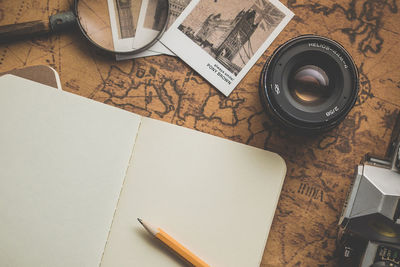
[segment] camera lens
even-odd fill
[[[341,45],[334,41],[324,37],[312,35],[305,35],[293,39],[280,46],[273,54],[263,68],[260,80],[260,93],[261,99],[269,113],[286,127],[305,132],[319,132],[331,129],[337,125],[344,119],[355,103],[358,91],[358,74],[357,69],[350,55]]]

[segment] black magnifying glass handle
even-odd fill
[[[7,43],[20,40],[26,39],[37,36],[51,33],[55,33],[67,30],[74,28],[77,24],[76,18],[75,14],[71,10],[66,12],[60,13],[50,16],[48,21],[44,20],[39,20],[21,23],[16,24],[12,24],[0,26],[0,43]]]

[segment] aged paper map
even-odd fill
[[[0,46],[0,72],[20,67],[42,64],[49,65],[58,71],[64,90],[87,97],[143,115],[194,129],[279,153],[286,160],[288,172],[263,258],[262,266],[335,266],[338,258],[336,247],[337,223],[346,194],[353,177],[354,169],[365,153],[370,152],[382,157],[388,144],[395,117],[400,108],[400,21],[398,0],[358,0],[320,1],[284,0],[283,4],[297,14],[232,93],[229,97],[225,97],[180,60],[169,56],[157,56],[120,62],[105,57],[94,50],[77,30],[59,35],[41,37],[22,42]],[[329,37],[340,42],[354,58],[360,73],[360,92],[356,106],[336,129],[318,136],[298,136],[281,128],[263,111],[258,94],[258,81],[263,64],[278,45],[295,36],[312,33]],[[50,15],[70,9],[73,1],[16,0],[12,1],[0,0],[0,25],[43,19],[47,19]]]

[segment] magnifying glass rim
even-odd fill
[[[79,0],[74,0],[74,11],[76,18],[77,23],[82,33],[91,44],[100,49],[109,53],[111,53],[117,55],[134,55],[145,51],[154,45],[159,39],[162,36],[166,29],[168,24],[170,12],[170,1],[168,0],[162,0],[167,3],[167,7],[166,9],[167,15],[165,19],[164,25],[157,35],[151,42],[146,45],[142,47],[137,49],[133,49],[132,51],[121,51],[121,52],[108,49],[101,46],[91,39],[82,25],[79,18],[78,11],[78,4]]]

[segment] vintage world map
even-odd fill
[[[178,58],[167,56],[156,56],[119,62],[101,55],[89,46],[78,30],[63,34],[36,38],[11,44],[0,45],[0,72],[22,67],[42,64],[51,66],[58,71],[64,90],[143,115],[279,153],[286,160],[287,174],[261,266],[337,266],[338,255],[336,249],[337,223],[356,166],[367,152],[383,157],[387,147],[394,122],[400,107],[400,20],[398,0],[357,0],[321,1],[283,0],[284,4],[292,10],[296,15],[229,97],[225,97]],[[329,37],[340,42],[352,54],[360,73],[360,91],[356,105],[345,120],[336,128],[326,133],[314,136],[302,136],[286,130],[272,121],[261,105],[258,93],[258,83],[261,70],[268,57],[278,45],[300,34],[316,34]],[[53,14],[70,9],[74,1],[16,0],[12,1],[0,0],[0,25],[36,20],[44,20]]]

